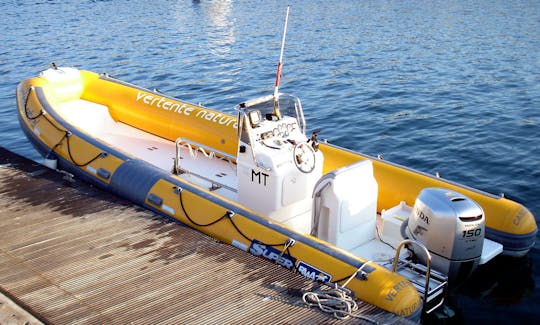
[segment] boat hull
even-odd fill
[[[361,299],[400,316],[417,318],[422,308],[420,296],[414,286],[407,279],[376,264],[348,253],[312,236],[295,231],[208,189],[197,185],[136,157],[120,147],[114,147],[71,124],[57,109],[67,102],[81,100],[98,103],[106,108],[114,120],[145,131],[172,142],[181,135],[206,144],[225,154],[236,155],[237,145],[237,127],[232,116],[180,101],[119,81],[108,76],[81,70],[80,76],[71,80],[54,82],[41,77],[32,78],[21,82],[16,91],[20,124],[27,137],[43,156],[57,159],[59,169],[65,170],[79,178],[132,201],[150,210],[188,225],[224,242],[314,279],[342,284],[348,281],[347,286]],[[378,211],[390,208],[404,201],[411,205],[422,188],[435,186],[451,188],[477,201],[485,209],[487,237],[493,237],[503,245],[506,252],[516,255],[525,254],[534,244],[536,224],[532,215],[525,207],[508,199],[497,197],[393,164],[328,144],[321,144],[320,148],[325,156],[324,173],[361,160],[373,160],[375,177],[379,185]]]
[[[57,159],[59,168],[72,174],[76,177],[130,200],[137,204],[166,217],[182,222],[215,238],[309,277],[342,284],[351,278],[348,288],[355,292],[357,297],[395,314],[415,319],[419,317],[421,310],[421,300],[414,286],[401,276],[373,263],[358,258],[305,234],[301,234],[209,191],[185,181],[179,177],[108,145],[71,125],[57,113],[55,107],[58,103],[54,87],[41,78],[34,78],[20,83],[17,92],[19,118],[22,129],[37,150],[44,156]],[[367,277],[355,276],[355,272],[361,268]],[[89,72],[90,79],[99,77]],[[294,241],[294,247],[288,244]]]

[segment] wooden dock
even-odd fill
[[[0,146],[0,324],[85,324],[230,323],[336,323],[340,321],[316,308],[306,306],[302,300],[302,294],[318,287],[312,281],[267,261],[215,240],[195,230],[157,215],[118,197],[95,188],[12,153]],[[381,323],[394,324],[410,324],[410,322],[364,303],[360,303],[359,313]],[[349,319],[346,323],[371,323],[361,319]]]

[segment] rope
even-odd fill
[[[34,88],[32,87],[30,87],[26,96],[24,110],[25,108],[25,114],[27,119],[32,120],[36,119],[44,114],[44,112],[41,108],[39,112],[36,116],[30,116],[28,110],[27,106],[29,101],[29,98],[31,93]]]
[[[363,268],[369,263],[373,261],[369,261],[364,263],[363,263],[357,270],[350,275],[344,277],[340,279],[333,281],[336,284],[342,281],[347,280],[342,286],[343,287],[345,287],[360,271],[361,273],[362,279],[367,280],[367,273],[363,272]]]
[[[198,157],[198,153],[200,153],[206,158],[210,160],[216,158],[227,161],[229,163],[234,165],[236,163],[227,157],[222,157],[217,154],[213,151],[209,150],[207,152],[204,148],[185,142],[180,144],[179,143],[179,147],[183,147],[183,148],[187,149],[190,156],[195,159]]]
[[[61,144],[64,139],[67,139],[67,149],[70,160],[78,167],[83,167],[88,165],[97,159],[105,153],[101,152],[97,154],[97,155],[85,163],[77,163],[73,157],[71,150],[69,139],[71,135],[69,131],[61,129],[44,115],[44,110],[41,108],[39,114],[35,116],[29,116],[27,107],[31,91],[35,88],[30,87],[25,101],[25,114],[28,119],[31,120],[37,119],[38,117],[43,116],[48,123],[52,126],[59,131],[65,133],[62,137],[51,149],[48,155],[55,151],[56,148]]]
[[[359,273],[360,273],[363,279],[367,279],[367,275],[364,271],[363,273],[363,268],[368,265],[371,261],[368,261],[364,263],[348,278],[348,279],[342,286],[342,287],[346,287],[351,280]]]
[[[358,310],[358,306],[355,300],[349,294],[350,290],[345,288],[352,279],[360,272],[365,279],[367,279],[367,275],[362,269],[372,261],[368,261],[364,263],[350,276],[334,282],[334,288],[329,290],[318,290],[305,293],[302,298],[304,302],[310,306],[317,306],[324,312],[333,313],[334,317],[341,320],[347,319],[350,317],[362,319],[375,324],[378,324],[378,322],[366,316],[353,313]],[[346,279],[348,280],[341,286],[336,283]]]
[[[185,148],[189,151],[189,153],[192,158],[196,158],[198,157],[198,153],[201,153],[205,158],[212,159],[216,157],[216,156],[215,152],[211,151],[208,152],[203,148],[196,146],[194,149],[193,146],[189,143],[184,143],[180,145]]]
[[[294,239],[290,238],[288,238],[284,246],[284,247],[279,255],[280,256],[276,259],[276,263],[280,260],[286,251],[289,256],[291,255],[289,249],[289,247],[293,247],[296,242]]]
[[[358,310],[358,305],[355,300],[336,284],[336,288],[324,291],[320,290],[305,293],[302,298],[305,303],[310,306],[316,306],[324,312],[333,314],[335,318],[342,320],[347,319],[351,317],[361,319],[375,324],[379,324],[376,320],[356,313]]]
[[[181,208],[184,214],[189,221],[194,224],[201,227],[205,227],[210,226],[220,221],[227,216],[232,225],[239,234],[249,242],[253,242],[254,239],[250,238],[240,230],[233,220],[234,212],[228,210],[224,215],[213,221],[206,224],[199,223],[192,219],[187,212],[184,205],[182,193],[184,189],[177,187],[179,198]],[[262,242],[261,243],[267,246],[277,247],[280,246],[284,246],[282,254],[286,251],[289,256],[293,256],[290,254],[289,247],[295,243],[288,239],[283,243],[273,244],[269,244]]]
[[[211,151],[208,153],[202,148],[198,146],[195,152],[195,158],[197,157],[197,153],[200,152],[204,155],[203,156],[209,159],[213,159],[216,155],[215,152]]]
[[[222,220],[224,218],[228,216],[230,220],[234,214],[234,212],[230,211],[226,211],[224,215],[217,219],[211,222],[206,224],[202,224],[195,221],[189,216],[186,210],[183,202],[182,193],[182,189],[180,189],[179,194],[180,204],[183,212],[187,219],[192,223],[196,225],[201,227],[205,227],[210,226]]]
[[[64,139],[66,139],[68,155],[70,159],[73,163],[75,165],[78,167],[83,167],[88,165],[104,154],[101,152],[99,153],[94,157],[85,163],[77,163],[73,157],[71,151],[71,149],[69,139],[71,135],[72,134],[68,131],[64,131],[63,130],[64,134],[56,144],[52,147],[47,156],[54,152],[57,147],[61,144]],[[45,119],[48,121],[54,126],[47,118]],[[63,131],[58,128],[56,128],[60,131]]]

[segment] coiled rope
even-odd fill
[[[349,295],[336,284],[334,289],[326,290],[318,290],[305,293],[302,297],[303,301],[310,306],[317,306],[324,312],[333,314],[337,319],[347,319],[352,316],[354,312],[358,310],[358,304]]]
[[[317,306],[321,311],[333,314],[335,318],[342,320],[347,319],[351,317],[361,319],[378,325],[377,321],[369,317],[356,313],[358,310],[358,305],[351,295],[349,290],[344,287],[360,272],[364,277],[363,268],[370,262],[365,262],[354,272],[342,286],[339,286],[337,282],[334,283],[334,288],[327,290],[317,290],[308,292],[303,294],[302,298],[305,303],[310,306]]]
[[[336,283],[335,288],[328,290],[318,290],[305,293],[302,298],[304,302],[310,306],[317,306],[324,312],[333,314],[335,318],[342,320],[350,318],[356,318],[364,320],[378,325],[377,321],[369,317],[355,313],[358,311],[358,305],[354,299],[350,296],[340,287]]]

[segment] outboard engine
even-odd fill
[[[406,236],[424,244],[431,254],[431,264],[432,268],[447,275],[449,283],[453,285],[457,284],[470,275],[478,266],[482,252],[485,230],[483,210],[476,202],[454,191],[440,188],[425,188],[417,198],[413,210],[406,226]],[[426,263],[425,256],[417,247],[412,247],[421,262]]]

